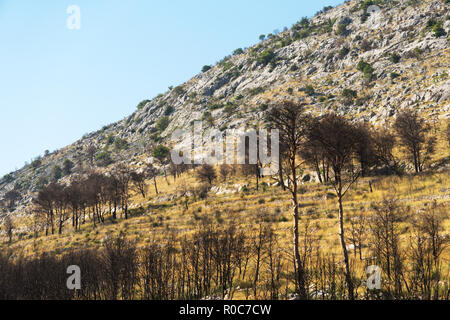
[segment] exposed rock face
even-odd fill
[[[450,62],[448,35],[450,31],[450,24],[447,18],[450,6],[441,0],[425,0],[409,6],[410,0],[387,1],[364,22],[361,18],[364,12],[360,7],[360,1],[353,0],[311,18],[308,26],[297,25],[247,50],[229,57],[207,71],[196,76],[187,82],[155,98],[127,118],[88,135],[67,147],[44,156],[41,165],[35,168],[29,165],[0,179],[0,198],[8,191],[16,187],[23,195],[22,204],[28,203],[44,179],[50,177],[52,168],[56,165],[62,167],[64,160],[69,158],[75,165],[74,173],[86,172],[91,166],[87,150],[91,144],[101,151],[106,146],[114,163],[124,161],[138,167],[148,160],[142,157],[150,141],[169,144],[168,139],[176,128],[190,130],[192,121],[204,119],[204,126],[222,129],[244,129],[261,120],[267,105],[284,99],[309,102],[311,112],[315,114],[332,111],[346,115],[351,118],[382,124],[392,120],[402,107],[416,107],[425,115],[429,114],[439,118],[449,118],[450,80],[448,75]],[[427,25],[430,19],[441,21],[447,36],[436,37]],[[374,70],[370,79],[355,67],[362,60],[370,63]],[[124,139],[129,147],[116,149],[113,143],[108,146],[109,137]],[[357,98],[344,101],[342,93],[345,88],[357,91]],[[168,127],[159,126],[158,119],[168,117]],[[346,31],[338,35],[343,25]]]

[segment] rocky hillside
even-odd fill
[[[39,186],[53,178],[56,166],[62,168],[67,158],[74,164],[73,173],[84,172],[94,164],[107,169],[121,161],[138,165],[142,163],[146,145],[151,142],[168,144],[167,138],[176,128],[188,128],[194,120],[204,120],[204,125],[213,126],[222,130],[250,126],[259,119],[269,103],[285,99],[306,100],[310,106],[310,111],[317,114],[333,110],[353,118],[383,124],[404,107],[413,106],[432,119],[448,119],[450,115],[450,79],[448,75],[450,62],[449,40],[450,28],[450,4],[448,0],[436,0],[364,1],[352,0],[334,8],[325,8],[311,19],[303,19],[292,27],[278,34],[270,34],[256,46],[244,50],[238,49],[214,66],[205,66],[202,72],[190,80],[150,100],[142,102],[134,113],[127,118],[85,136],[80,140],[60,150],[45,155],[27,166],[0,179],[0,199],[7,192],[14,189],[21,193],[22,199],[17,211],[21,212]],[[69,174],[61,179],[71,179]]]

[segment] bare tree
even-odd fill
[[[119,190],[121,197],[121,205],[122,213],[124,213],[125,217],[125,219],[128,219],[128,212],[129,200],[130,194],[129,194],[131,178],[131,172],[130,168],[125,165],[119,165],[115,170],[115,175],[119,182]]]
[[[148,178],[152,179],[154,183],[154,186],[155,190],[157,196],[158,194],[158,190],[157,185],[156,178],[158,174],[158,170],[152,165],[154,164],[148,163],[147,166],[146,170],[148,175]]]
[[[364,243],[367,238],[367,217],[362,213],[353,216],[350,220],[350,235],[349,239],[354,246],[354,250],[355,256],[358,249],[360,261],[362,258],[362,250]]]
[[[159,145],[153,148],[151,146],[150,148],[152,156],[156,159],[161,167],[162,167],[167,184],[169,184],[168,180],[167,179],[167,175],[166,168],[165,168],[169,161],[170,151],[170,149],[163,145]]]
[[[146,193],[147,187],[145,179],[146,178],[144,173],[138,172],[131,172],[131,180],[133,184],[134,189],[141,194],[143,198],[146,198]]]
[[[199,180],[203,182],[208,182],[211,186],[213,181],[217,178],[217,174],[215,169],[212,165],[206,164],[202,164],[196,171],[196,175],[198,179]]]
[[[335,114],[328,114],[320,120],[313,123],[308,132],[309,140],[320,143],[323,153],[331,167],[333,175],[331,181],[338,199],[339,209],[339,215],[340,239],[343,252],[346,271],[346,281],[350,299],[354,300],[354,286],[351,274],[345,236],[343,199],[350,188],[359,178],[361,171],[354,165],[355,159],[360,142],[359,131],[354,125],[344,118]]]
[[[306,290],[305,267],[300,255],[299,246],[299,213],[298,190],[298,181],[297,174],[300,164],[297,160],[297,156],[299,152],[305,136],[305,130],[309,121],[308,117],[304,113],[305,104],[300,104],[290,101],[283,101],[280,106],[274,106],[269,112],[267,116],[267,120],[271,126],[280,131],[280,144],[284,145],[286,149],[286,158],[288,162],[289,173],[288,176],[289,184],[288,188],[292,195],[293,209],[293,230],[294,254],[297,273],[296,275],[298,286],[297,290],[301,299],[307,299],[308,295]]]
[[[368,124],[363,122],[359,122],[355,127],[356,133],[357,131],[358,143],[356,149],[356,155],[361,167],[361,176],[367,176],[371,167],[376,163],[376,159],[374,150],[374,146],[372,133],[371,129]]]
[[[373,139],[373,144],[374,152],[377,163],[386,166],[389,170],[393,169],[395,171],[398,167],[398,163],[393,153],[393,150],[395,146],[395,137],[387,128],[381,128],[372,132]]]
[[[91,144],[87,147],[86,151],[86,155],[88,158],[91,166],[93,166],[94,161],[96,153],[97,153],[97,147],[95,145]]]
[[[7,216],[6,216],[3,222],[4,228],[6,233],[8,237],[8,243],[11,244],[12,242],[13,233],[14,225],[13,225],[11,217],[9,215]]]
[[[226,181],[231,172],[231,168],[230,165],[226,164],[221,164],[219,168],[219,172],[221,177],[224,182]]]
[[[393,293],[396,298],[400,298],[402,293],[403,271],[403,254],[400,248],[400,239],[399,224],[403,218],[403,212],[394,198],[385,198],[382,203],[374,206],[374,214],[371,220],[370,226],[372,237],[372,244],[375,254],[386,273],[389,283],[394,283],[394,289]],[[388,294],[392,294],[390,286],[387,289]]]
[[[16,203],[21,197],[20,193],[19,192],[15,190],[13,190],[6,192],[6,194],[4,195],[4,199],[7,203],[7,206],[9,210],[14,210]]]
[[[420,117],[417,111],[412,109],[407,109],[399,114],[394,124],[394,128],[398,135],[403,145],[413,162],[416,173],[422,172],[424,164],[430,157],[434,151],[436,140],[434,136],[427,136],[431,129],[431,127],[424,119]]]

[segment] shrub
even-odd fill
[[[311,96],[315,94],[315,90],[313,86],[311,85],[307,85],[305,88],[305,93],[309,96]]]
[[[363,60],[361,60],[358,64],[356,69],[362,72],[363,72],[365,78],[371,79],[373,77],[374,69],[371,64],[368,63]]]
[[[372,43],[369,41],[365,39],[361,42],[360,49],[364,52],[368,52],[366,51],[372,50]]]
[[[114,143],[114,145],[115,149],[119,151],[119,150],[123,150],[128,148],[128,143],[125,139],[117,138]]]
[[[347,47],[345,46],[341,48],[338,55],[339,58],[342,59],[350,52],[350,49]]]
[[[349,32],[348,28],[347,30],[347,25],[343,24],[339,24],[337,29],[336,31],[336,35],[342,36],[346,36]]]
[[[382,4],[383,0],[365,0],[361,2],[360,7],[359,9],[364,11],[366,12],[369,7],[373,5],[378,5]]]
[[[294,38],[295,40],[299,40],[307,38],[310,34],[310,31],[308,30],[301,30],[294,33]]]
[[[173,89],[176,95],[177,94],[179,96],[184,95],[186,92],[184,88],[182,87],[184,86],[178,86]]]
[[[211,110],[211,111],[220,109],[224,107],[224,105],[219,103],[214,103],[209,105],[208,104],[208,109]]]
[[[170,149],[167,147],[163,145],[159,145],[153,150],[152,154],[152,158],[153,157],[159,161],[161,163],[163,163],[167,158],[170,152]]]
[[[249,90],[249,94],[252,96],[263,93],[264,92],[264,88],[262,87],[258,87],[250,89]]]
[[[108,146],[113,144],[115,140],[115,138],[113,134],[110,134],[107,138],[106,142]]]
[[[113,161],[108,151],[102,151],[101,153],[97,154],[96,159],[97,163],[101,166],[103,166],[105,167],[112,163],[113,163]]]
[[[396,63],[400,62],[401,56],[396,53],[392,53],[390,57],[390,61],[394,63]]]
[[[229,115],[230,115],[235,111],[235,107],[232,103],[228,102],[225,107],[224,110],[225,113]]]
[[[158,120],[156,124],[156,128],[161,132],[162,132],[169,126],[170,122],[170,121],[168,116],[163,116]]]
[[[444,29],[443,30],[442,22],[438,22],[440,23],[436,23],[432,28],[432,33],[433,31],[434,35],[436,38],[441,37],[446,35],[446,33]]]
[[[40,159],[35,159],[31,164],[31,166],[35,169],[41,166],[42,162]]]
[[[291,44],[292,44],[292,39],[289,37],[282,39],[279,43],[280,48],[282,48],[287,46]]]
[[[352,90],[347,88],[342,91],[342,96],[345,98],[356,98],[357,96],[357,92],[354,90]]]
[[[352,104],[355,98],[357,98],[357,92],[354,90],[352,90],[347,88],[343,90],[341,94],[343,98],[343,99],[342,103],[347,106]]]
[[[208,65],[204,65],[202,68],[202,70],[201,70],[203,73],[209,71],[212,67]]]
[[[55,165],[52,169],[51,176],[53,181],[55,181],[55,182],[62,178],[63,174],[62,168],[57,165]]]
[[[65,159],[65,160],[63,164],[63,171],[64,175],[70,175],[72,172],[73,166],[74,168],[74,163],[69,159]]]
[[[390,76],[392,80],[393,80],[399,77],[401,75],[395,72],[391,72]]]
[[[207,124],[211,126],[214,124],[214,119],[209,111],[207,111],[203,113],[201,121],[206,121]]]
[[[144,108],[146,104],[150,102],[151,101],[147,99],[142,101],[138,104],[137,109],[141,110],[140,109]]]
[[[167,106],[164,112],[164,115],[167,116],[171,115],[174,111],[175,110],[173,106]]]
[[[195,173],[198,180],[202,182],[208,182],[210,186],[216,178],[217,180],[217,175],[216,171],[214,167],[208,164],[204,164],[198,168]]]
[[[274,61],[275,57],[275,53],[270,49],[268,49],[261,53],[262,54],[258,57],[257,61],[264,66]]]
[[[10,173],[6,175],[3,178],[3,179],[5,182],[6,183],[10,183],[14,181],[14,178],[12,174]]]
[[[239,49],[234,50],[233,55],[239,55],[245,52],[244,51],[242,48],[237,48]]]

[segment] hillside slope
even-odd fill
[[[43,182],[50,180],[54,166],[62,167],[65,160],[69,159],[75,164],[74,173],[84,172],[91,167],[88,148],[95,145],[97,162],[110,158],[104,165],[113,166],[122,161],[138,166],[142,161],[146,145],[152,141],[170,144],[167,139],[176,128],[188,128],[194,120],[205,120],[205,124],[222,129],[248,127],[260,118],[268,103],[286,99],[305,100],[309,103],[311,112],[318,114],[332,110],[352,118],[383,124],[395,115],[401,108],[413,106],[431,119],[448,119],[450,115],[450,80],[448,74],[450,59],[449,43],[450,23],[448,14],[450,6],[446,0],[431,0],[419,1],[404,0],[400,1],[376,1],[381,10],[365,16],[367,6],[358,1],[349,1],[335,8],[325,10],[309,20],[304,19],[290,29],[276,35],[271,35],[258,45],[245,50],[236,50],[234,54],[225,58],[221,62],[183,84],[142,104],[138,110],[127,118],[85,136],[73,144],[42,157],[38,161],[0,179],[0,199],[9,191],[15,189],[23,196],[16,213],[20,213]],[[372,68],[365,68],[357,65],[363,60]]]

